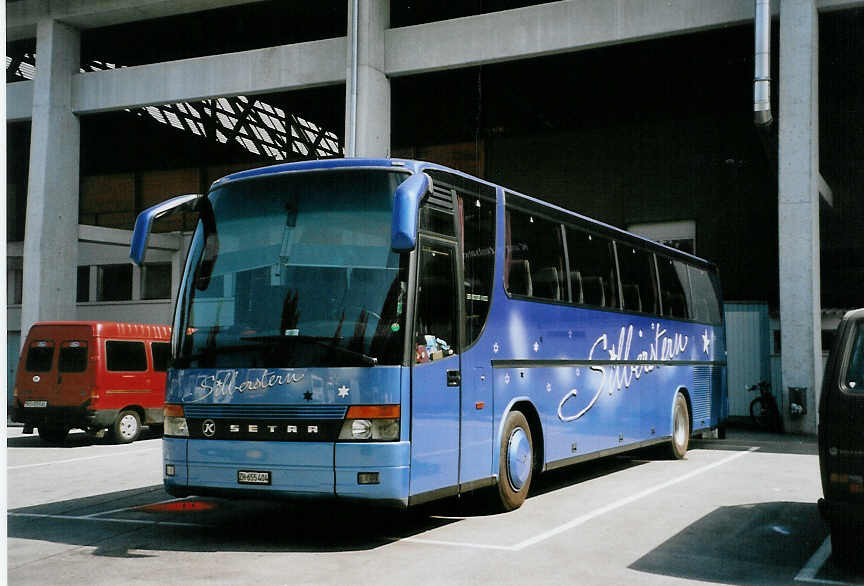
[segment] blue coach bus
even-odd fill
[[[216,181],[206,196],[181,196],[144,211],[137,220],[131,257],[142,263],[152,220],[182,206],[194,206],[200,217],[191,244],[176,306],[164,422],[164,484],[172,495],[256,496],[262,498],[332,497],[408,506],[485,487],[504,511],[521,506],[537,473],[581,461],[657,444],[673,458],[683,458],[692,433],[721,428],[725,418],[725,346],[716,267],[708,262],[541,201],[437,165],[407,160],[352,159],[291,163],[237,173]]]

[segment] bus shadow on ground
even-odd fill
[[[9,511],[7,528],[9,538],[60,543],[94,548],[93,555],[128,558],[149,557],[147,551],[179,551],[202,552],[228,551],[249,552],[330,552],[370,550],[459,520],[434,515],[442,509],[423,507],[407,511],[354,505],[335,501],[289,501],[229,500],[210,498],[173,499],[158,485],[152,487],[17,509]]]
[[[828,536],[828,531],[818,512],[816,504],[788,502],[771,502],[719,508],[668,540],[629,566],[632,570],[679,578],[728,584],[792,584]],[[817,579],[842,582],[860,583],[864,575],[853,576],[837,568],[830,557],[817,574]]]
[[[149,557],[148,551],[178,551],[201,552],[227,551],[248,552],[333,552],[370,550],[469,518],[499,513],[493,505],[496,489],[492,488],[411,508],[404,511],[348,502],[318,500],[294,501],[235,500],[197,497],[174,499],[159,485],[150,487],[9,510],[8,538],[61,543],[94,548],[93,555],[127,558]],[[645,463],[622,457],[610,457],[543,474],[536,480],[531,497]]]

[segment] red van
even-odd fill
[[[24,433],[31,433],[36,427],[42,440],[51,443],[62,443],[71,428],[79,428],[100,437],[109,429],[118,443],[129,443],[138,438],[144,425],[161,425],[163,418],[167,365],[170,357],[170,326],[112,322],[41,322],[33,325],[22,348],[15,380],[12,421],[24,423]]]

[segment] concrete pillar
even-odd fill
[[[29,169],[29,182],[25,229],[21,331],[24,336],[34,322],[42,320],[67,320],[76,318],[76,285],[78,248],[79,174],[80,130],[79,121],[72,111],[72,76],[80,70],[80,36],[77,30],[56,21],[45,20],[38,23]]]
[[[350,157],[390,157],[390,83],[385,73],[385,33],[389,25],[389,0],[347,0],[349,11],[346,83],[346,113],[345,154]]]
[[[782,0],[780,17],[779,142],[779,245],[781,344],[784,417],[788,431],[811,434],[816,432],[817,404],[822,378],[820,272],[819,193],[818,17],[815,0]],[[802,417],[789,417],[789,386],[807,387],[807,414]]]

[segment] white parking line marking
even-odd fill
[[[110,457],[127,456],[159,450],[162,448],[147,448],[128,452],[115,453],[84,457],[53,461],[14,466],[9,466],[6,470],[17,470],[45,466],[77,462],[102,458]]]
[[[847,585],[851,586],[851,583],[839,581],[816,578],[816,575],[823,566],[831,554],[830,535],[823,543],[819,549],[813,554],[804,567],[795,577],[795,581],[811,583],[835,585]]]
[[[59,515],[8,512],[8,516],[17,517],[39,518],[59,520],[93,521],[100,522],[107,522],[133,524],[161,526],[193,527],[200,528],[211,528],[211,526],[202,524],[152,520],[142,520],[106,518],[87,516]]]
[[[749,447],[747,451],[734,454],[728,457],[690,472],[681,476],[609,504],[554,528],[510,546],[459,542],[439,541],[420,538],[406,538],[401,541],[434,545],[477,548],[482,549],[493,549],[509,551],[519,551],[538,544],[598,517],[674,485],[688,480],[715,468],[722,466],[758,450],[758,447]]]

